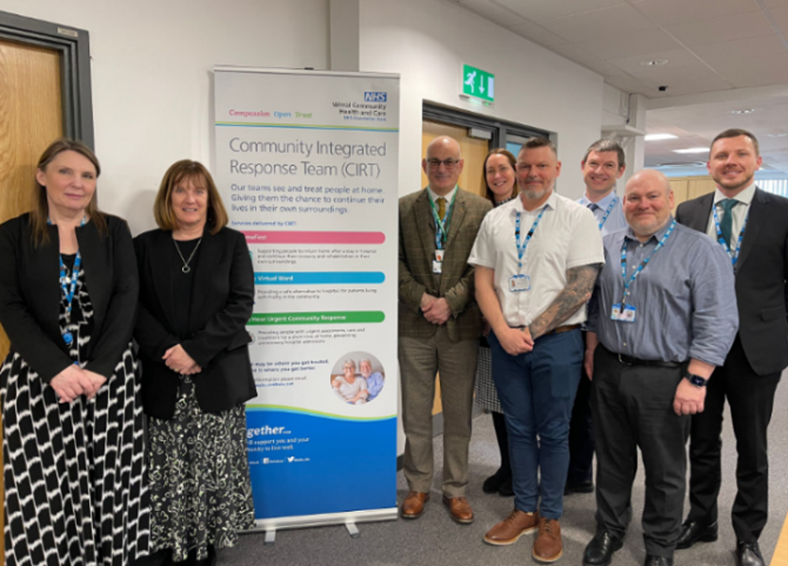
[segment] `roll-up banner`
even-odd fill
[[[247,403],[247,441],[257,526],[268,529],[396,518],[397,389],[398,185],[399,76],[393,75],[216,67],[215,72],[215,177],[233,228],[245,233],[255,271],[255,307],[248,329],[253,339],[250,354],[258,395]]]

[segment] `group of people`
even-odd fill
[[[356,362],[352,359],[346,359],[343,363],[343,374],[332,377],[332,388],[343,401],[349,404],[360,405],[371,401],[378,397],[384,386],[384,375],[378,371],[373,371],[371,359],[364,358],[359,361],[360,376],[356,374]]]
[[[254,295],[253,270],[244,235],[227,227],[228,217],[210,173],[199,163],[187,160],[174,163],[164,175],[153,208],[158,229],[132,238],[126,221],[98,210],[96,186],[101,167],[93,151],[78,141],[60,139],[51,144],[40,157],[35,176],[34,210],[0,225],[0,321],[12,345],[1,369],[5,506],[5,564],[98,564],[123,566],[139,561],[148,564],[215,564],[216,548],[236,545],[239,531],[253,527],[254,515],[246,447],[244,402],[255,395],[245,326],[251,315]],[[147,432],[143,434],[143,412],[147,417]]]
[[[527,140],[516,157],[502,148],[491,151],[484,164],[487,199],[456,186],[464,165],[458,141],[444,135],[430,142],[422,166],[429,182],[425,190],[400,198],[399,285],[399,354],[406,444],[403,465],[409,491],[399,510],[404,519],[420,518],[429,499],[433,473],[431,409],[437,373],[440,377],[444,427],[443,502],[455,522],[472,523],[473,509],[465,496],[475,372],[478,403],[491,412],[501,454],[501,468],[484,482],[484,492],[514,493],[514,510],[483,537],[491,545],[511,545],[524,535],[535,531],[532,554],[538,562],[555,562],[563,552],[560,523],[565,494],[596,491],[597,531],[584,551],[583,566],[606,566],[621,547],[632,515],[631,494],[640,449],[645,469],[644,537],[647,566],[671,566],[675,550],[717,539],[722,415],[727,398],[737,442],[737,494],[732,511],[737,566],[764,566],[757,540],[767,520],[768,496],[767,430],[781,373],[788,364],[788,200],[759,190],[753,176],[761,164],[757,139],[750,132],[734,129],[721,132],[711,143],[708,170],[716,185],[714,192],[681,204],[673,217],[674,197],[669,180],[660,172],[646,169],[631,175],[621,196],[614,190],[625,169],[624,151],[617,142],[602,139],[591,145],[581,161],[586,193],[576,203],[553,191],[562,166],[553,143],[544,137]],[[689,438],[690,512],[682,524],[687,478],[686,445]],[[591,473],[594,452],[597,458],[596,487]]]

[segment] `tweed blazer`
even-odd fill
[[[447,323],[449,339],[454,342],[479,338],[482,331],[482,316],[474,296],[474,269],[467,261],[483,218],[492,207],[491,201],[458,188],[446,243],[441,274],[433,274],[432,263],[434,258],[436,227],[431,211],[427,190],[418,191],[399,199],[399,335],[417,338],[429,338],[435,334],[437,327],[425,319],[420,308],[420,301],[425,292],[434,296],[446,298],[451,310],[451,315]]]

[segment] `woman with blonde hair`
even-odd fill
[[[124,566],[149,551],[148,504],[144,478],[142,423],[137,361],[130,343],[138,297],[138,276],[130,232],[124,220],[98,211],[96,193],[100,164],[91,150],[81,142],[62,138],[52,143],[42,154],[35,174],[35,204],[33,210],[0,225],[0,320],[12,343],[1,370],[5,496],[5,564],[95,564]]]
[[[215,564],[216,548],[236,546],[239,532],[255,525],[246,446],[246,426],[244,402],[256,394],[247,348],[251,338],[245,328],[252,313],[254,294],[253,269],[244,235],[227,227],[227,214],[210,173],[198,162],[183,160],[172,165],[163,177],[154,206],[154,216],[159,228],[140,235],[134,241],[140,275],[140,304],[135,336],[139,344],[143,370],[142,393],[145,412],[149,417],[149,470],[152,512],[151,523],[152,546],[166,563]]]

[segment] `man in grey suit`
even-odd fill
[[[404,471],[410,491],[402,505],[402,518],[415,519],[423,513],[433,479],[432,412],[436,374],[440,375],[442,406],[444,421],[443,503],[449,508],[452,519],[461,524],[473,522],[473,512],[465,497],[471,424],[472,401],[478,344],[482,329],[481,314],[474,298],[473,267],[466,263],[482,220],[492,206],[488,200],[461,189],[456,185],[464,165],[458,141],[442,135],[430,143],[422,166],[429,180],[428,188],[401,198],[399,202],[400,229],[399,246],[399,354],[403,401],[403,425],[406,436]]]
[[[676,213],[677,221],[712,237],[728,253],[734,273],[740,324],[732,347],[722,367],[716,369],[708,387],[705,412],[692,417],[690,452],[690,511],[677,543],[677,549],[688,548],[697,542],[717,540],[717,498],[721,483],[721,433],[724,404],[728,399],[738,455],[736,478],[738,490],[731,514],[737,540],[736,557],[737,566],[765,566],[757,541],[766,523],[768,514],[768,472],[767,429],[772,413],[775,393],[782,371],[788,364],[788,327],[786,308],[788,296],[788,200],[757,189],[754,176],[762,161],[757,140],[749,131],[734,129],[720,133],[711,144],[708,169],[716,184],[715,192],[681,204]]]

